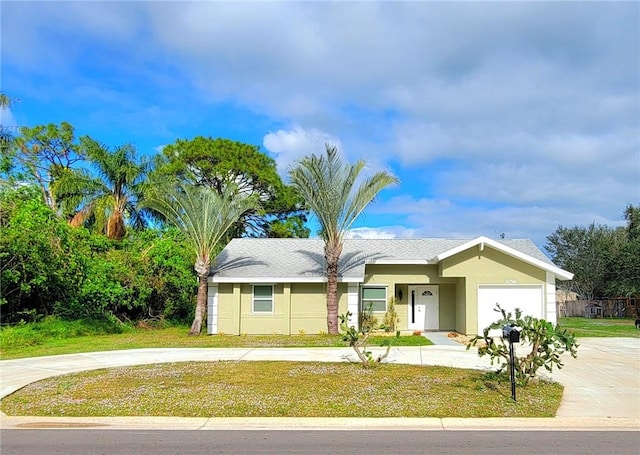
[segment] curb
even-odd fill
[[[24,429],[127,430],[153,430],[226,431],[240,430],[245,431],[285,430],[304,431],[485,431],[634,431],[640,431],[640,419],[624,418],[581,418],[577,417],[553,418],[481,418],[475,419],[453,418],[280,418],[197,418],[163,417],[52,417],[0,416],[0,429]]]

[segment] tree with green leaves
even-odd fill
[[[15,158],[17,178],[33,182],[39,187],[44,201],[55,213],[60,214],[60,206],[57,195],[57,190],[60,185],[64,186],[67,180],[75,178],[76,174],[72,166],[84,158],[79,146],[73,126],[65,121],[59,125],[53,124],[19,128],[19,136],[12,141],[12,154]]]
[[[56,184],[56,193],[60,198],[68,212],[73,214],[71,225],[77,226],[89,223],[109,238],[116,240],[122,239],[126,233],[127,223],[139,228],[145,225],[144,217],[138,207],[138,202],[142,198],[148,165],[136,158],[135,148],[128,144],[116,147],[113,150],[89,137],[81,137],[81,150],[91,163],[97,174],[96,178],[85,171],[77,171]]]
[[[196,186],[185,184],[178,184],[172,187],[158,186],[150,189],[144,202],[145,206],[160,213],[165,220],[180,229],[195,255],[195,263],[194,268],[198,276],[198,289],[194,319],[189,334],[194,335],[200,334],[204,317],[206,313],[207,290],[207,282],[213,258],[220,248],[221,241],[230,229],[246,212],[259,209],[256,196],[239,193],[233,185],[227,185],[218,192],[207,186]]]
[[[613,297],[640,297],[640,206],[634,206],[630,203],[626,208],[623,215],[628,224],[622,230],[623,233],[619,248],[612,259],[606,278],[608,284],[607,289],[608,296]]]
[[[22,320],[29,322],[54,313],[56,306],[69,305],[77,301],[86,266],[86,248],[82,245],[80,233],[73,229],[56,215],[43,201],[37,187],[33,186],[24,185],[0,191],[0,318],[3,323],[13,323]]]
[[[364,161],[360,160],[353,164],[343,162],[336,147],[326,144],[326,154],[306,156],[291,168],[289,173],[292,185],[300,193],[320,224],[322,237],[324,241],[324,255],[326,263],[327,287],[327,322],[329,334],[339,334],[337,285],[339,265],[345,234],[371,201],[373,201],[380,191],[390,185],[399,182],[396,177],[381,170],[358,184],[359,176],[365,165]]]
[[[592,300],[605,295],[605,289],[607,285],[606,276],[619,239],[615,230],[609,227],[593,223],[587,227],[577,226],[570,228],[559,226],[557,230],[547,237],[547,242],[544,247],[551,255],[553,262],[562,268],[574,272],[574,279],[570,282],[571,290],[577,293],[581,299]]]
[[[628,240],[640,240],[640,205],[637,207],[631,204],[628,204],[624,212],[624,218],[627,222],[626,231]]]
[[[247,213],[230,229],[230,235],[237,237],[244,235],[262,237],[308,237],[309,232],[305,225],[307,212],[299,195],[290,187],[284,184],[277,172],[274,160],[260,151],[259,147],[227,139],[204,137],[200,136],[190,140],[178,140],[174,143],[164,147],[162,154],[157,157],[154,170],[151,175],[151,181],[164,181],[174,179],[189,184],[206,186],[222,194],[227,186],[234,184],[242,194],[254,195],[261,201],[262,210],[259,214],[253,210]]]
[[[10,167],[10,160],[11,146],[13,142],[14,136],[11,129],[15,125],[4,125],[0,119],[0,172],[6,172]],[[13,100],[9,96],[2,92],[0,92],[0,110],[7,110],[12,106]]]

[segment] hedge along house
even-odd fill
[[[529,240],[493,240],[482,236],[472,240],[436,239],[392,239],[380,240],[346,239],[340,261],[338,290],[339,314],[352,313],[351,324],[357,326],[359,313],[370,304],[380,322],[391,297],[397,297],[396,310],[399,318],[398,329],[405,331],[456,331],[463,334],[476,334],[500,316],[494,310],[496,303],[511,311],[517,307],[527,314],[556,323],[556,280],[570,280],[574,275],[558,268]],[[327,332],[326,287],[324,245],[322,239],[264,239],[243,238],[232,240],[218,256],[208,281],[208,334],[290,334]]]

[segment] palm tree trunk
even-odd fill
[[[334,335],[339,334],[338,313],[338,285],[338,269],[341,246],[337,246],[333,248],[325,248],[325,257],[327,265],[327,323],[328,333]]]
[[[200,335],[203,321],[206,313],[207,291],[208,291],[207,278],[209,276],[199,274],[198,279],[198,288],[194,320],[190,330],[189,335],[194,336]]]
[[[116,240],[120,240],[124,237],[126,229],[124,222],[124,215],[122,211],[117,210],[111,215],[107,221],[106,235],[109,239]]]
[[[335,335],[339,333],[338,328],[338,310],[337,287],[337,265],[328,265],[327,268],[327,320],[328,334]]]

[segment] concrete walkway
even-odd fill
[[[580,339],[577,361],[565,355],[565,369],[553,373],[552,378],[565,386],[563,401],[556,417],[544,419],[497,418],[483,419],[439,419],[433,418],[411,419],[320,419],[254,418],[250,419],[134,417],[98,418],[57,418],[0,416],[0,428],[90,428],[207,429],[262,429],[271,428],[294,429],[391,429],[498,429],[636,430],[640,429],[640,339],[623,338]],[[192,349],[143,349],[75,354],[0,361],[0,398],[8,395],[30,383],[49,377],[86,370],[155,363],[191,361],[242,360],[337,361],[356,361],[356,356],[350,348],[284,348],[276,349],[254,348],[196,348]],[[491,368],[489,358],[479,358],[473,350],[467,351],[463,345],[440,345],[430,346],[393,348],[387,360],[393,363],[425,365],[440,365],[464,368],[485,369]]]
[[[423,332],[423,336],[424,336],[431,341],[436,345],[440,346],[460,346],[460,343],[459,343],[453,339],[448,337],[448,332]]]

